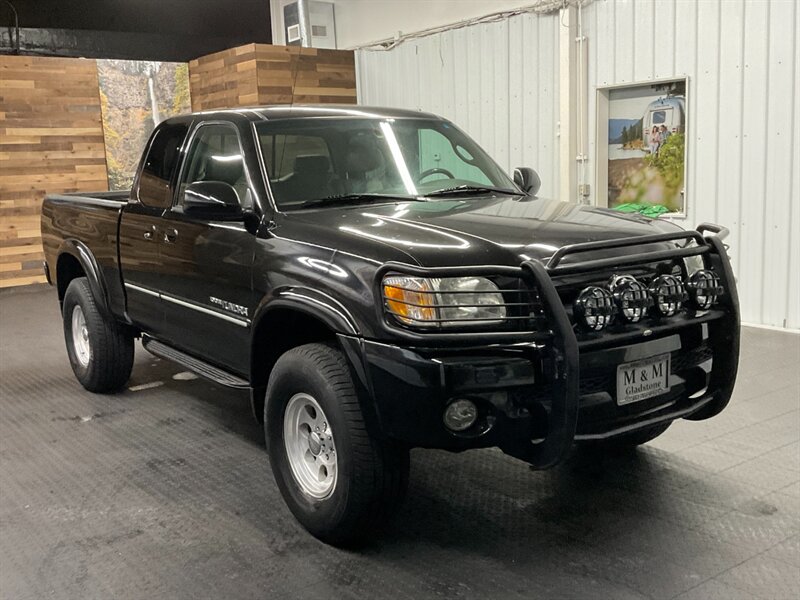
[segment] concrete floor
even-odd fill
[[[631,456],[601,459],[577,455],[557,470],[537,473],[494,450],[459,454],[414,450],[409,499],[385,536],[357,554],[324,546],[303,531],[285,508],[269,471],[260,428],[251,420],[247,398],[199,379],[180,379],[180,369],[139,349],[130,387],[118,396],[85,393],[73,377],[66,356],[55,296],[50,289],[0,294],[0,598],[17,600],[51,598],[303,598],[652,598],[800,598],[800,335],[745,329],[741,373],[734,400],[726,412],[709,422],[678,422],[665,435]]]

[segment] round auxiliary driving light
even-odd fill
[[[723,289],[720,285],[720,279],[713,271],[702,269],[693,273],[687,284],[689,295],[693,305],[698,309],[705,310],[711,307],[722,293]]]
[[[445,410],[443,416],[443,420],[447,428],[455,432],[461,432],[470,428],[476,422],[478,414],[477,406],[471,400],[465,399],[459,399],[450,403]]]
[[[609,285],[612,295],[622,317],[626,322],[635,323],[641,320],[645,315],[652,301],[646,287],[632,276],[619,276],[612,279]]]
[[[671,275],[662,275],[654,278],[649,287],[649,291],[653,300],[653,309],[656,314],[663,317],[669,317],[674,315],[680,310],[682,303],[686,298],[686,294],[682,282],[678,277]]]
[[[600,331],[609,325],[613,317],[615,311],[613,298],[611,292],[603,288],[596,286],[590,286],[581,291],[574,303],[573,310],[577,320],[583,327],[592,331]]]

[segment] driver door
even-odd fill
[[[246,230],[241,220],[217,220],[196,214],[185,214],[182,207],[185,190],[190,183],[201,181],[216,181],[229,184],[235,189],[243,209],[252,209],[252,194],[244,164],[238,131],[233,124],[224,122],[201,123],[193,132],[179,180],[175,204],[164,214],[161,256],[163,273],[162,296],[165,314],[164,336],[173,346],[242,375],[249,373],[249,353],[251,318],[257,304],[251,283],[251,276],[256,238]]]

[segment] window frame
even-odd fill
[[[656,110],[650,112],[651,119],[650,120],[653,125],[662,125],[666,124],[668,111],[671,112],[672,108],[668,109],[660,108]],[[663,119],[660,121],[655,121],[655,116],[659,114],[663,115]]]
[[[629,82],[608,84],[597,87],[595,99],[595,124],[594,139],[599,142],[595,144],[594,159],[595,163],[594,176],[594,190],[588,200],[589,205],[609,209],[608,186],[608,144],[601,142],[608,136],[609,105],[612,100],[611,93],[615,91],[665,84],[684,84],[684,132],[685,137],[684,162],[684,186],[682,194],[682,211],[673,213],[666,213],[658,219],[663,220],[686,220],[691,210],[695,188],[690,180],[695,147],[693,143],[694,127],[694,79],[685,73],[678,73],[674,76],[647,80],[636,80]]]
[[[259,171],[263,182],[269,208],[275,214],[284,214],[279,209],[275,201],[268,174],[266,170],[265,158],[261,149],[259,136],[255,121],[250,121],[250,130],[252,137],[252,142],[254,146]]]
[[[174,203],[176,189],[177,177],[183,166],[182,164],[178,165],[179,168],[174,169],[168,182],[172,196],[165,205],[160,206],[156,206],[143,202],[140,195],[141,183],[142,176],[145,171],[145,167],[154,143],[160,133],[169,127],[185,127],[186,131],[183,137],[181,144],[178,148],[178,155],[177,160],[182,163],[187,141],[191,136],[193,121],[185,122],[181,121],[174,123],[160,123],[152,132],[148,140],[141,158],[141,162],[132,185],[130,200],[148,209],[165,211],[169,210]]]
[[[234,131],[241,156],[242,156],[242,166],[250,193],[253,198],[253,207],[249,210],[255,210],[258,203],[255,188],[246,162],[240,132],[236,124],[231,121],[216,119],[196,122],[186,137],[182,151],[182,164],[176,175],[172,202],[168,210],[185,214],[179,201],[180,197],[180,184],[188,168],[189,158],[189,154],[196,137],[203,127],[214,125],[221,125]],[[241,198],[238,198],[241,206]]]

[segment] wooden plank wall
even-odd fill
[[[41,263],[43,258],[39,227],[40,207],[45,193],[101,191],[108,186],[97,72],[95,60],[16,56],[0,56],[0,288],[43,282]],[[271,104],[304,103],[356,103],[356,88],[354,52],[346,51],[251,44],[199,58],[189,63],[192,110]]]
[[[193,111],[270,104],[307,103],[330,103],[355,104],[357,100],[354,53],[346,50],[332,50],[258,44],[250,44],[195,59],[189,63],[191,100]]]
[[[189,62],[190,95],[192,110],[196,111],[258,104],[258,98],[255,53],[255,43],[197,58]]]
[[[45,193],[107,190],[108,185],[96,65],[95,60],[17,56],[0,56],[0,288],[43,282],[42,262],[43,258],[40,234],[40,208]]]
[[[320,103],[357,104],[356,90],[355,56],[353,51],[304,48],[296,46],[275,46],[259,44],[255,46],[258,82],[259,104],[286,104],[292,102],[292,91],[295,103]]]

